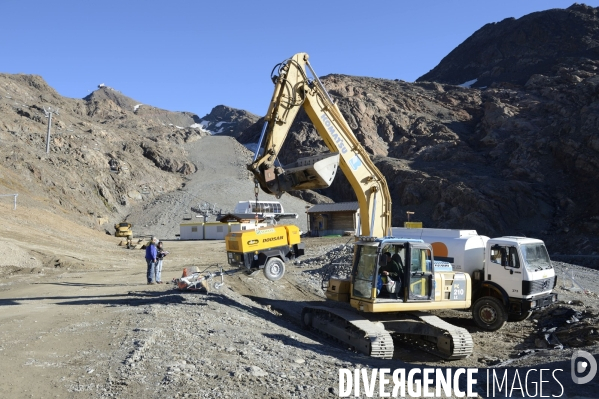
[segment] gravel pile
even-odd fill
[[[296,325],[281,317],[279,313],[266,306],[261,306],[225,287],[222,291],[208,293],[169,291],[156,294],[152,304],[139,307],[125,306],[115,310],[130,325],[136,326],[112,344],[118,348],[105,363],[119,366],[110,370],[108,379],[94,378],[93,369],[72,384],[71,391],[94,391],[102,397],[122,397],[137,391],[142,397],[205,398],[280,398],[284,397],[315,398],[338,396],[338,368],[367,367],[371,360],[334,347],[324,349],[324,345],[310,338]],[[133,299],[140,294],[132,293]]]
[[[354,244],[349,244],[335,245],[322,255],[298,262],[298,266],[305,267],[311,269],[305,273],[323,278],[328,278],[332,276],[335,276],[343,278],[349,276],[351,272]]]

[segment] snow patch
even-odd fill
[[[201,120],[199,124],[195,123],[190,127],[194,127],[199,128],[202,130],[212,135],[214,135],[218,134],[222,132],[222,128],[217,132],[212,131],[208,129],[208,125],[209,127],[211,123],[210,121]],[[217,127],[224,122],[220,122],[216,124]]]
[[[473,84],[477,82],[478,79],[473,79],[475,80],[471,80],[459,85],[459,86],[467,88],[470,88]]]
[[[136,112],[139,108],[139,107],[143,105],[144,104],[138,104],[134,106],[134,112]]]
[[[205,126],[203,120],[202,123],[195,123],[191,125],[190,124],[190,128],[194,128],[202,130],[201,131],[209,133],[210,135],[214,135],[214,132],[211,131],[205,128]]]

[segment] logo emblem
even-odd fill
[[[571,375],[572,379],[575,384],[585,384],[591,381],[595,376],[597,372],[597,363],[593,356],[589,353],[582,350],[578,350],[573,353],[571,360]],[[589,369],[587,376],[580,377],[576,374],[582,374],[586,372]]]
[[[542,284],[542,289],[544,290],[548,288],[549,284],[549,283],[546,279]]]

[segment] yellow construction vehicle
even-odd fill
[[[305,53],[299,53],[275,67],[272,77],[275,87],[253,162],[247,166],[264,192],[279,196],[285,191],[324,188],[330,185],[339,165],[355,192],[359,202],[361,235],[355,243],[351,276],[347,278],[331,278],[326,285],[327,306],[308,306],[303,309],[301,320],[304,326],[340,340],[356,350],[374,357],[389,358],[393,357],[393,336],[402,337],[426,350],[448,359],[462,358],[471,354],[474,344],[468,330],[447,323],[437,317],[420,311],[440,309],[465,309],[471,306],[471,279],[467,273],[452,271],[450,263],[434,261],[432,247],[421,240],[388,237],[391,232],[391,199],[385,178],[372,162],[313,70]],[[304,109],[331,153],[301,159],[291,165],[279,166],[275,163],[290,127],[300,108]],[[390,253],[400,268],[396,281],[390,279],[385,282],[386,291],[382,286],[381,268],[387,267],[386,252]]]
[[[243,269],[246,274],[253,275],[262,269],[266,278],[272,281],[279,280],[285,273],[285,262],[296,258],[304,254],[304,244],[300,242],[300,231],[298,227],[293,225],[279,225],[260,228],[253,230],[237,231],[228,233],[225,239],[228,259],[229,264]]]
[[[115,227],[115,237],[125,237],[129,240],[131,240],[132,236],[132,224],[127,222],[120,222],[122,223],[115,224],[114,229]]]

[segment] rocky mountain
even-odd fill
[[[474,87],[486,87],[497,83],[523,85],[535,74],[550,74],[558,68],[571,67],[575,68],[585,59],[597,59],[599,55],[599,38],[598,9],[582,4],[574,4],[566,9],[554,9],[529,14],[518,19],[509,18],[497,23],[489,23],[481,28],[446,56],[434,69],[421,77],[417,81],[432,81],[457,85],[469,82]]]
[[[408,210],[427,227],[475,229],[485,235],[528,235],[545,239],[552,253],[593,255],[599,241],[599,191],[594,187],[599,168],[599,88],[596,22],[597,8],[576,4],[566,10],[549,10],[488,25],[476,32],[417,83],[333,74],[321,78],[354,132],[388,180],[393,200],[393,225],[402,225]],[[0,74],[0,188],[2,194],[19,193],[19,203],[68,215],[71,219],[100,229],[135,212],[143,212],[161,196],[180,190],[197,167],[187,152],[185,145],[214,133],[235,137],[245,145],[256,143],[264,121],[255,115],[220,105],[203,118],[187,112],[171,112],[142,104],[103,84],[85,99],[63,98],[39,76]],[[279,159],[283,164],[326,149],[306,115],[300,111]],[[340,173],[330,189],[296,194],[311,203],[354,200],[353,193]],[[46,114],[52,109],[53,114],[49,154],[45,152],[48,121]],[[478,78],[471,88],[457,85]]]
[[[214,134],[228,136],[238,138],[242,132],[259,120],[259,117],[246,111],[232,108],[223,105],[215,106],[210,113],[203,117],[201,123],[203,128]]]
[[[84,99],[73,99],[62,97],[39,76],[0,74],[0,156],[3,160],[0,170],[0,189],[3,194],[18,193],[18,203],[25,206],[47,209],[60,214],[68,214],[70,218],[88,226],[96,226],[121,219],[134,207],[153,197],[180,187],[184,176],[195,172],[196,168],[188,159],[182,145],[208,135],[206,131],[188,126],[200,120],[197,116],[187,113],[174,113],[141,104],[104,85]],[[49,152],[45,152],[49,112],[52,112]]]
[[[476,229],[485,235],[521,235],[541,237],[549,243],[551,252],[593,254],[599,242],[599,192],[594,183],[599,172],[599,137],[597,133],[599,114],[599,58],[596,45],[597,9],[582,5],[575,5],[566,10],[550,10],[484,27],[460,46],[432,71],[415,83],[340,75],[326,75],[322,81],[358,138],[387,178],[393,199],[393,225],[401,225],[406,218],[406,211],[416,211],[415,217],[429,227]],[[288,141],[279,158],[284,165],[300,156],[327,150],[304,113],[300,112],[290,131]],[[353,194],[343,176],[338,175],[333,185],[322,193],[338,201],[352,200]],[[238,138],[243,143],[256,142],[263,122],[259,121]],[[487,87],[471,88],[455,85],[476,78]],[[501,48],[494,57],[480,55],[490,48]],[[514,36],[520,39],[510,53],[506,49]],[[513,29],[513,37],[501,34]],[[438,78],[439,82],[424,82]]]

